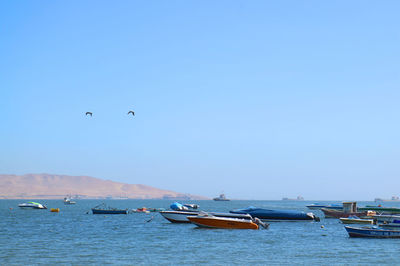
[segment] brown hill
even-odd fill
[[[7,199],[57,199],[62,198],[68,195],[81,198],[120,198],[143,199],[206,199],[205,197],[197,196],[165,190],[139,184],[128,184],[110,181],[87,176],[74,176],[45,174],[28,174],[24,175],[0,175],[0,198]]]

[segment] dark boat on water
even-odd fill
[[[219,197],[213,198],[214,201],[230,201],[230,199],[227,199],[225,195],[226,194],[220,194]]]
[[[230,213],[241,214],[249,214],[253,217],[268,221],[291,220],[295,221],[296,220],[314,220],[319,221],[319,218],[312,213],[306,213],[301,211],[291,210],[274,210],[259,208],[253,206],[243,209],[231,210]]]
[[[345,228],[348,233],[350,237],[357,237],[378,238],[400,238],[400,230],[396,230],[386,229],[378,227],[359,227],[345,226]]]
[[[91,209],[93,214],[128,214],[128,209],[118,209],[110,207],[107,206],[103,203]]]

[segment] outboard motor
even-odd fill
[[[265,229],[268,229],[269,228],[269,224],[267,223],[262,222],[259,218],[255,218],[254,217],[253,222],[259,226],[261,226]]]

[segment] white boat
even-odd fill
[[[72,201],[71,200],[69,197],[65,197],[63,201],[65,205],[69,205],[76,204],[76,202]]]
[[[190,223],[189,219],[186,218],[189,216],[195,216],[199,214],[199,212],[197,211],[163,211],[159,212],[164,218],[173,223]]]
[[[17,205],[21,208],[32,209],[47,209],[47,207],[46,206],[39,203],[33,202],[26,202],[28,203],[24,203]]]
[[[201,213],[198,211],[162,211],[160,212],[159,212],[164,218],[173,223],[190,223],[190,220],[186,217],[191,216],[197,216]],[[208,214],[218,217],[238,218],[245,219],[251,219],[251,216],[244,214],[223,213],[211,212]]]

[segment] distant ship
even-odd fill
[[[375,202],[382,201],[386,202],[387,201],[400,201],[400,198],[397,196],[392,196],[392,198],[390,199],[374,198],[376,199],[374,200]]]
[[[225,194],[220,194],[219,197],[214,198],[213,200],[216,201],[230,201],[230,199],[227,199],[225,196]]]
[[[284,197],[283,199],[282,197],[282,200],[287,201],[304,201],[304,198],[302,196],[298,196],[296,199],[292,199]]]

